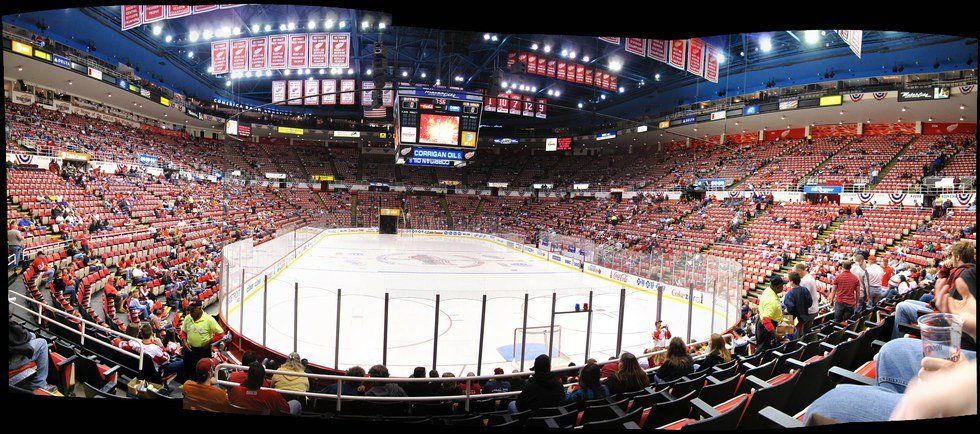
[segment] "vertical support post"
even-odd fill
[[[689,286],[688,309],[688,317],[686,337],[685,344],[690,343],[692,327],[693,320],[692,316],[693,308],[693,294],[694,290],[693,286]]]
[[[621,353],[622,347],[622,339],[624,323],[625,299],[626,289],[621,287],[620,296],[620,301],[618,317],[617,335],[616,342],[616,347],[615,356],[618,358]]]
[[[526,345],[527,324],[529,303],[529,296],[526,292],[524,299],[524,307],[522,328],[521,349],[520,371],[523,372],[524,368]]]
[[[384,306],[383,329],[383,336],[382,359],[382,364],[387,365],[388,334],[389,314],[389,293],[386,292],[384,296]]]
[[[662,285],[658,285],[657,294],[656,321],[660,321],[662,317],[663,295],[664,289]]]
[[[239,339],[239,348],[242,344],[242,338],[244,334],[243,325],[243,319],[245,291],[245,269],[243,266],[242,271],[242,276],[241,285],[239,289],[241,291],[241,295],[239,298],[239,327],[238,331]]]
[[[548,356],[552,358],[554,334],[555,322],[556,313],[555,315],[556,305],[556,293],[553,292],[552,297],[550,323],[549,337],[548,344]]]
[[[83,322],[81,324],[81,330],[80,345],[84,346],[85,342],[86,332],[86,327],[87,323]]]
[[[479,340],[478,356],[477,365],[477,376],[481,376],[482,366],[483,348],[484,344],[485,326],[487,299],[486,293],[482,295],[481,311],[480,329]]]
[[[725,328],[731,325],[729,321],[729,314],[731,299],[732,288],[731,281],[733,280],[731,275],[728,275],[728,283],[726,293],[726,298],[725,321]],[[738,289],[738,295],[741,296],[741,286]]]
[[[337,290],[336,317],[335,340],[335,352],[334,369],[339,369],[339,349],[340,337],[341,315],[341,311],[342,291],[339,287]],[[338,397],[338,411],[340,407],[340,401]]]
[[[587,320],[586,337],[584,357],[583,364],[586,363],[589,358],[591,339],[592,324],[593,312],[594,307],[593,304],[593,291],[589,290],[589,308],[587,312]]]
[[[343,380],[338,378],[337,383],[337,390],[336,407],[336,411],[339,412],[341,411],[341,402],[342,402],[341,398],[343,387]]]
[[[268,287],[267,283],[268,279],[268,274],[263,275],[263,298],[262,321],[262,345],[266,347],[267,323],[267,303]]]
[[[435,311],[433,343],[433,355],[432,368],[433,370],[437,369],[438,340],[439,319],[440,307],[440,295],[436,293],[435,304]]]
[[[294,282],[294,314],[293,337],[293,352],[298,352],[298,297],[299,293],[298,282]]]
[[[712,283],[712,291],[711,310],[711,314],[710,327],[711,333],[714,333],[715,313],[716,302],[717,290],[717,277]]]

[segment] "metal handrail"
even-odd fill
[[[141,344],[140,350],[138,355],[134,353],[115,346],[110,343],[104,342],[91,335],[86,335],[86,328],[90,327],[127,340],[133,337],[122,333],[121,333],[87,320],[77,315],[73,315],[20,293],[8,289],[8,294],[22,298],[27,301],[38,305],[37,311],[16,302],[13,298],[9,299],[9,304],[20,308],[38,318],[38,324],[41,324],[42,320],[46,320],[62,328],[80,336],[80,343],[84,345],[87,337],[91,340],[101,345],[112,349],[115,351],[138,359],[138,369],[143,370],[144,348]],[[62,323],[58,319],[49,317],[44,315],[45,310],[53,311],[67,317],[78,321],[81,325],[81,330],[77,330]]]

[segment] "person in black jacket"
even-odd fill
[[[417,397],[422,396],[431,396],[431,389],[427,382],[407,382],[402,384],[402,388],[408,396],[413,396]],[[426,371],[424,367],[416,367],[413,372],[413,374],[408,378],[426,378]]]
[[[551,373],[551,361],[549,355],[541,354],[535,360],[533,369],[534,373],[524,387],[517,399],[509,405],[509,410],[513,413],[529,410],[563,405],[565,398],[565,390],[555,374]]]
[[[809,312],[809,308],[813,302],[809,290],[801,285],[801,275],[794,271],[789,273],[789,278],[792,283],[793,287],[783,298],[783,307],[786,312],[797,319],[795,335],[797,338],[808,329],[813,317]]]
[[[674,336],[668,344],[667,359],[658,369],[656,373],[658,379],[662,382],[666,383],[680,378],[693,372],[694,368],[693,358],[688,354],[687,349],[682,339]]]
[[[649,377],[639,364],[635,356],[629,352],[623,352],[620,357],[617,370],[607,378],[606,383],[610,395],[614,395],[642,390],[650,385],[650,381]]]

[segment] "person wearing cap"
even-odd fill
[[[492,378],[485,383],[482,390],[483,394],[509,392],[511,389],[511,385],[508,379],[500,379]],[[494,375],[502,375],[506,372],[502,368],[498,367],[493,370]]]
[[[182,392],[184,399],[203,404],[213,404],[214,408],[225,408],[229,407],[229,397],[225,390],[216,386],[216,368],[217,364],[212,358],[203,358],[196,362],[194,371],[190,378],[183,383]]]
[[[842,270],[834,279],[832,292],[829,301],[834,309],[834,321],[839,323],[849,319],[854,313],[861,291],[861,284],[859,278],[851,271],[854,265],[851,260],[845,260],[842,265]]]
[[[511,413],[517,413],[523,411],[563,405],[565,400],[565,390],[555,374],[551,372],[551,360],[548,355],[542,354],[536,358],[532,369],[534,373],[526,384],[516,400],[510,403],[508,407]]]
[[[194,300],[189,305],[189,313],[184,316],[181,325],[183,350],[185,376],[189,376],[194,373],[189,371],[196,365],[198,360],[211,357],[211,345],[223,337],[223,331],[215,319],[203,311],[200,301]]]
[[[233,405],[259,411],[267,411],[271,414],[291,414],[298,415],[302,409],[300,403],[294,400],[287,403],[284,397],[277,391],[262,388],[266,373],[265,367],[258,361],[249,366],[246,380],[243,385],[232,387],[228,394],[229,400]]]
[[[759,299],[758,314],[758,323],[756,327],[756,353],[760,353],[765,350],[774,347],[778,344],[779,337],[776,329],[782,318],[782,309],[777,291],[781,294],[785,281],[777,275],[773,275],[770,279],[770,286],[764,290]]]

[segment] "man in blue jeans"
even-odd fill
[[[876,377],[874,386],[842,384],[828,392],[812,403],[807,409],[806,420],[816,414],[841,422],[872,422],[888,420],[904,393],[911,380],[916,378],[922,365],[923,354],[921,339],[901,338],[890,341],[884,345],[878,354],[876,366]],[[962,356],[970,360],[976,360],[976,352],[961,349]]]
[[[919,316],[933,312],[933,308],[928,304],[924,302],[916,300],[904,300],[897,304],[895,310],[895,319],[893,327],[892,339],[902,338],[903,334],[899,329],[899,324],[911,324],[916,323]]]

